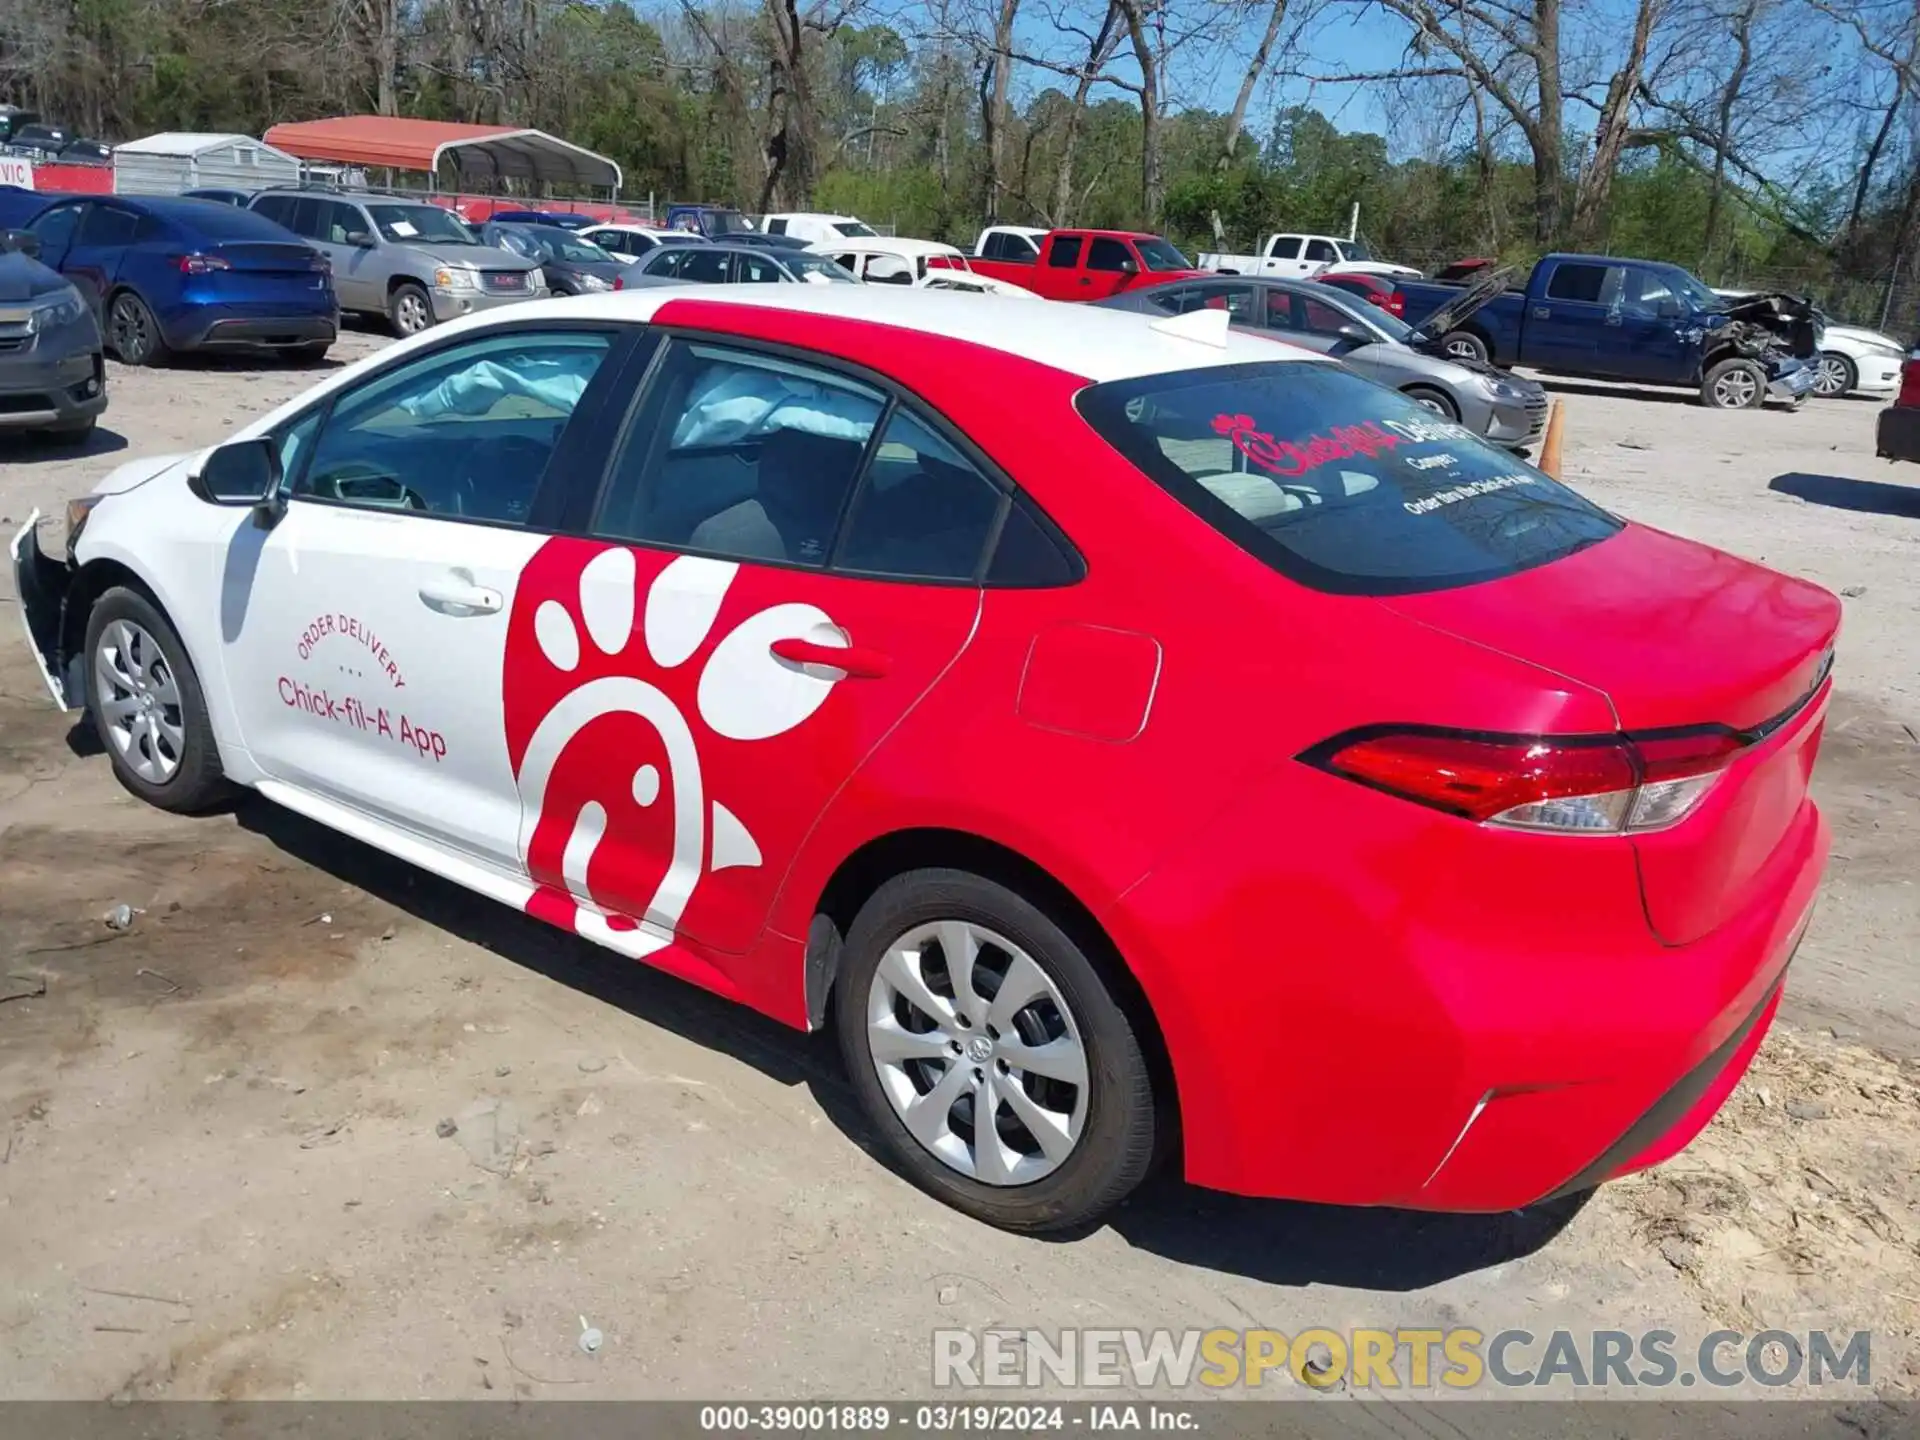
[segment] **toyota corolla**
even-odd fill
[[[425,869],[804,1029],[834,1026],[872,1125],[902,1173],[973,1216],[1026,1231],[1081,1226],[1121,1200],[1164,1155],[1193,1183],[1253,1195],[1450,1210],[1502,1210],[1591,1186],[1674,1153],[1725,1100],[1770,1024],[1828,852],[1808,784],[1827,707],[1839,604],[1817,586],[1617,517],[1406,398],[1318,358],[1228,333],[1224,311],[1159,319],[914,291],[772,286],[626,293],[531,304],[434,329],[343,370],[212,450],[127,464],[70,508],[67,554],[46,555],[30,522],[12,546],[30,636],[57,702],[87,711],[123,784],[159,807],[195,812],[238,785]]]

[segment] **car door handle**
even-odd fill
[[[1532,314],[1534,318],[1543,319],[1551,318],[1551,312],[1550,308],[1543,306],[1538,306],[1533,309]]]
[[[890,662],[886,656],[878,652],[854,647],[828,645],[796,638],[782,638],[772,642],[770,650],[776,657],[796,664],[821,666],[838,670],[852,678],[882,678],[888,671]]]
[[[425,583],[418,589],[419,597],[428,607],[442,613],[458,617],[496,614],[503,608],[503,598],[500,592],[477,585],[469,574],[455,570],[445,577]]]

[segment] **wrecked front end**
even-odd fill
[[[1727,307],[1707,335],[1704,368],[1730,357],[1748,358],[1763,366],[1767,372],[1769,398],[1797,402],[1812,393],[1818,377],[1818,355],[1826,319],[1810,300],[1782,292],[1768,292],[1744,296]]]
[[[46,555],[39,545],[38,531],[39,513],[36,509],[13,538],[10,551],[21,616],[29,644],[48,690],[64,712],[78,708],[85,702],[79,671],[65,654],[63,642],[65,607],[73,572],[70,565]]]

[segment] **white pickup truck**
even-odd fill
[[[1364,242],[1332,236],[1300,233],[1277,233],[1269,236],[1259,254],[1222,254],[1202,253],[1198,258],[1199,267],[1228,273],[1285,278],[1310,278],[1322,273],[1365,273],[1416,276],[1422,273],[1410,267],[1375,261]]]

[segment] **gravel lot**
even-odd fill
[[[1920,475],[1872,459],[1872,404],[1822,401],[1798,413],[1715,414],[1673,396],[1567,385],[1566,478],[1618,511],[1813,578],[1848,597],[1836,698],[1816,785],[1836,828],[1834,865],[1775,1036],[1726,1112],[1688,1153],[1569,1212],[1442,1218],[1235,1200],[1161,1181],[1095,1235],[1066,1244],[1017,1239],[978,1227],[917,1194],[868,1155],[829,1039],[797,1036],[255,802],[188,822],[137,805],[40,688],[11,614],[0,617],[0,951],[7,995],[45,982],[46,995],[0,1002],[0,1394],[12,1397],[909,1396],[929,1393],[933,1327],[1437,1325],[1524,1327],[1875,1329],[1874,1384],[1889,1395],[1920,1389],[1920,894]],[[34,506],[52,512],[123,458],[208,443],[313,381],[300,369],[202,365],[111,375],[113,405],[87,453],[0,445],[0,515],[9,534]],[[119,902],[144,911],[124,936],[100,921]],[[596,1356],[577,1347],[582,1316],[606,1334]],[[384,342],[353,333],[336,350],[346,360]]]

